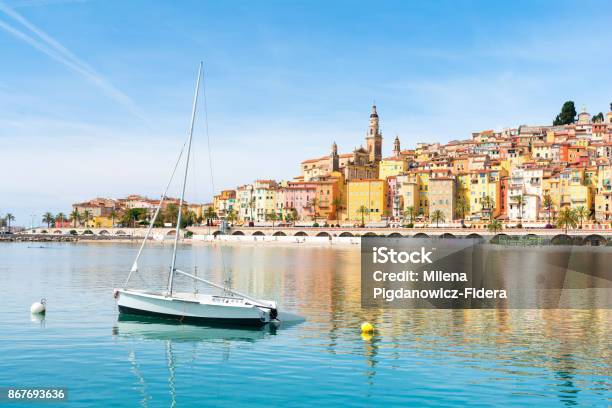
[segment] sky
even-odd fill
[[[606,112],[612,100],[612,17],[608,1],[495,1],[238,1],[0,0],[0,215],[14,213],[17,225],[39,224],[43,213],[71,212],[70,204],[99,196],[117,198],[134,192],[157,198],[161,194],[188,129],[198,62],[203,59],[210,148],[207,142],[204,105],[195,120],[193,170],[187,185],[187,201],[209,202],[214,192],[261,179],[290,179],[299,174],[299,163],[305,159],[327,155],[334,140],[343,154],[364,143],[372,102],[377,104],[384,139],[383,154],[389,155],[396,134],[406,149],[418,143],[470,138],[470,132],[529,124],[550,124],[565,100],[574,100],[578,109],[584,106],[592,113]],[[169,193],[178,196],[178,184]]]

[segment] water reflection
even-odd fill
[[[267,325],[260,327],[221,327],[198,325],[189,325],[174,321],[155,318],[120,314],[116,324],[113,328],[113,335],[138,339],[151,340],[160,340],[178,342],[234,341],[243,341],[252,342],[266,338],[269,335],[276,335],[277,327],[273,325]]]
[[[281,327],[269,324],[261,327],[233,327],[229,328],[198,325],[189,325],[174,321],[147,317],[121,314],[112,330],[113,336],[123,339],[131,340],[137,343],[142,340],[159,342],[165,353],[167,372],[167,384],[171,407],[175,407],[177,402],[177,394],[176,373],[178,365],[174,350],[175,345],[183,343],[194,346],[191,363],[197,361],[199,356],[195,347],[198,343],[221,343],[224,350],[223,360],[229,360],[232,347],[241,342],[252,343],[277,335],[277,330],[282,330]],[[135,377],[141,394],[140,405],[147,408],[152,398],[134,348],[131,347],[128,353],[128,359],[131,365],[131,370]],[[282,328],[287,328],[297,322],[288,322],[283,324]]]
[[[407,310],[362,309],[360,301],[360,253],[357,249],[297,247],[182,247],[179,256],[186,271],[197,260],[199,275],[219,282],[224,278],[223,266],[218,253],[222,249],[235,289],[278,301],[282,308],[306,317],[304,324],[276,329],[232,329],[184,325],[140,317],[118,316],[111,289],[122,282],[137,247],[109,244],[57,245],[53,251],[14,246],[0,254],[0,267],[9,296],[0,297],[0,328],[6,341],[0,343],[3,358],[0,383],[9,383],[17,377],[28,383],[45,376],[71,386],[74,406],[90,406],[103,394],[110,406],[208,405],[229,406],[283,406],[297,400],[296,405],[305,405],[316,399],[326,406],[422,406],[426,405],[459,406],[479,403],[484,406],[609,406],[612,368],[612,311],[592,309],[576,310]],[[165,280],[169,247],[155,245],[141,265],[148,281]],[[500,267],[531,267],[537,275],[555,263],[550,252],[541,250],[528,254],[521,248],[525,261],[499,263]],[[612,264],[610,254],[602,249],[574,249],[569,261],[599,268]],[[28,312],[34,292],[53,300],[45,320],[30,322]],[[367,320],[377,328],[373,336],[361,336],[359,325]],[[192,283],[183,282],[188,290],[193,290]]]

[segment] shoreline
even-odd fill
[[[231,236],[195,235],[190,238],[179,239],[179,245],[214,245],[247,246],[269,245],[274,246],[326,246],[359,247],[361,242],[360,237],[335,237],[331,238],[323,237],[294,237],[290,236],[284,237],[258,236]],[[140,244],[143,237],[89,236],[62,236],[42,234],[15,234],[10,236],[0,237],[0,242],[15,243],[67,243],[80,244],[103,243]],[[159,239],[149,238],[148,243],[160,245],[173,245],[173,239]]]

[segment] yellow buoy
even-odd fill
[[[361,324],[361,332],[364,333],[372,333],[374,330],[374,326],[368,322],[365,322]]]

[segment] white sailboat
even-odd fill
[[[177,320],[187,323],[222,324],[237,325],[252,325],[259,326],[279,321],[276,302],[269,300],[260,300],[207,280],[176,268],[176,258],[182,218],[182,210],[189,166],[189,161],[202,72],[202,63],[200,63],[197,78],[190,125],[187,142],[187,150],[183,180],[180,197],[172,257],[168,276],[167,289],[160,292],[136,289],[128,289],[128,284],[133,273],[138,271],[138,261],[154,225],[180,162],[185,145],[182,150],[175,165],[168,183],[144,238],[123,288],[118,288],[113,291],[120,313],[127,314],[153,316]],[[205,284],[220,291],[219,295],[179,292],[174,290],[174,280],[178,274]]]

